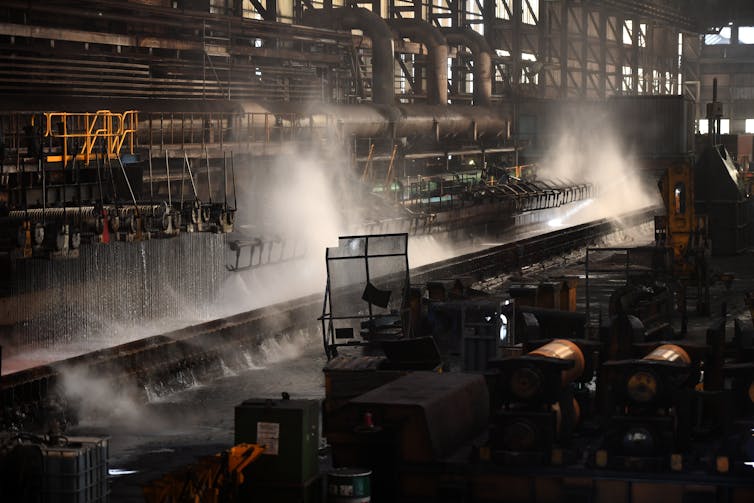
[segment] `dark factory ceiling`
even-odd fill
[[[621,12],[628,17],[634,17],[650,21],[656,21],[670,24],[689,32],[707,33],[716,32],[722,27],[732,23],[740,25],[754,25],[754,0],[566,0],[573,3],[582,3],[594,6],[603,6],[607,11]],[[44,0],[36,5],[42,4],[68,6],[69,2],[57,0]],[[100,2],[103,6],[110,5],[116,5],[120,2],[105,1]],[[5,0],[2,4],[9,4],[25,3],[12,0]],[[562,0],[543,0],[547,2],[558,3]],[[29,9],[34,9],[34,3],[29,3]]]
[[[751,0],[680,0],[682,12],[687,13],[693,16],[700,32],[715,31],[721,27],[733,23],[741,25],[754,24],[754,2]]]
[[[750,0],[597,0],[591,3],[604,5],[608,9],[616,9],[628,15],[641,18],[667,22],[689,31],[702,33],[719,31],[719,28],[734,23],[741,25],[754,24],[754,1]]]

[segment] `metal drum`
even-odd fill
[[[355,468],[338,468],[329,472],[327,476],[328,498],[328,503],[370,503],[371,497],[370,477],[372,472],[370,470]]]

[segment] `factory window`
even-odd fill
[[[484,23],[481,11],[481,0],[467,0],[466,4],[467,6],[466,21],[471,28],[484,36]]]
[[[523,23],[534,25],[538,23],[539,13],[539,0],[523,0],[523,6],[522,19]]]
[[[646,47],[647,29],[647,24],[643,23],[639,23],[638,39],[638,43],[639,47]]]
[[[415,76],[414,56],[410,54],[400,54],[400,60],[404,62],[403,65],[408,70],[408,75],[403,71],[403,67],[398,67],[396,71],[397,91],[401,94],[406,94],[409,90],[409,79],[413,80]]]
[[[437,23],[442,27],[450,27],[452,22],[452,13],[445,0],[432,0],[432,11]]]
[[[622,66],[622,82],[621,91],[631,91],[633,88],[633,77],[632,68],[629,66]]]
[[[521,83],[538,84],[538,73],[534,71],[532,65],[522,65],[521,78]],[[536,55],[531,53],[522,52],[521,57],[521,61],[536,62],[537,60]]]
[[[738,35],[739,43],[746,44],[754,44],[754,26],[742,26],[738,28]]]
[[[645,93],[647,90],[645,79],[644,80],[645,73],[643,68],[638,68],[638,74],[637,76],[638,80],[638,84],[637,89],[639,93]]]
[[[709,124],[707,119],[700,119],[698,122],[698,134],[709,134]],[[730,119],[720,119],[720,129],[719,134],[730,134]]]
[[[746,119],[745,122],[745,133],[750,134],[754,133],[754,119]]]
[[[664,93],[667,94],[672,94],[673,90],[672,74],[670,72],[666,72],[665,75],[665,86]]]
[[[652,81],[650,87],[652,94],[659,94],[663,91],[661,79],[661,73],[656,70],[652,70]]]
[[[520,81],[524,84],[531,84],[538,85],[538,73],[532,71],[526,67],[522,67],[521,72],[521,77]]]
[[[415,13],[413,9],[414,3],[412,0],[394,0],[394,5],[396,9],[400,8],[406,10],[401,10],[399,17],[412,19],[415,17]],[[410,7],[412,9],[406,9]]]
[[[244,0],[242,6],[242,18],[261,20],[262,16],[254,5],[250,0]],[[261,1],[261,6],[266,6],[266,0]]]
[[[623,43],[627,45],[633,45],[633,20],[625,20],[623,24]]]
[[[498,57],[510,57],[511,55],[509,51],[501,49],[497,49],[495,50]]]
[[[704,43],[707,45],[721,45],[730,44],[731,34],[731,29],[728,25],[728,27],[724,27],[718,32],[720,33],[706,34],[704,37]]]
[[[495,71],[495,82],[506,82],[508,78],[510,71],[508,66],[504,63],[497,63],[494,65]]]
[[[501,19],[506,20],[510,20],[511,18],[513,0],[496,0],[495,9],[495,17]]]

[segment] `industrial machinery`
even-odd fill
[[[680,308],[684,314],[689,296],[696,301],[696,308],[699,313],[709,313],[709,285],[711,281],[709,266],[710,245],[708,220],[706,216],[697,214],[695,179],[695,169],[687,161],[669,166],[659,182],[659,187],[666,210],[666,215],[655,217],[655,241],[657,246],[672,249],[672,275],[680,284]]]
[[[265,448],[254,444],[238,444],[219,454],[203,458],[195,464],[176,472],[166,475],[162,478],[151,482],[143,488],[145,501],[152,503],[169,503],[187,501],[199,501],[208,503],[242,501],[239,495],[239,488],[244,482],[244,470],[261,456]]]
[[[524,143],[510,140],[511,110],[492,92],[493,62],[500,60],[486,40],[471,28],[439,28],[424,20],[385,20],[365,7],[296,6],[294,23],[247,19],[238,12],[218,14],[205,2],[122,2],[83,0],[73,6],[35,5],[31,25],[45,27],[41,32],[29,31],[16,21],[29,15],[28,5],[16,2],[3,11],[3,20],[22,32],[11,36],[15,52],[6,68],[12,85],[0,85],[1,91],[16,98],[23,112],[0,111],[0,311],[10,313],[2,328],[17,347],[67,340],[97,324],[81,308],[85,294],[108,285],[121,284],[101,302],[113,308],[102,318],[142,320],[174,316],[176,306],[163,305],[174,292],[188,297],[188,305],[204,305],[226,273],[207,261],[223,262],[220,268],[238,272],[300,258],[307,252],[295,230],[270,229],[252,206],[264,207],[271,193],[286,192],[291,178],[287,158],[314,158],[323,165],[328,189],[343,196],[343,201],[321,201],[338,207],[353,225],[347,233],[469,234],[480,230],[494,234],[521,222],[547,218],[545,212],[595,196],[596,188],[586,181],[549,179],[534,171],[523,175],[519,156]],[[399,95],[396,89],[396,57],[410,53],[417,58],[416,95]],[[59,86],[56,79],[41,83],[37,73],[62,74],[54,61],[64,61],[81,86]],[[33,261],[17,267],[20,260],[65,257],[82,259],[79,265]],[[39,40],[52,33],[77,33],[62,45]],[[449,88],[448,56],[473,66],[452,71]],[[140,268],[141,275],[121,275],[121,263]],[[351,31],[360,30],[370,43],[356,42]],[[87,36],[95,36],[97,51],[90,51]],[[459,82],[474,74],[472,90]],[[148,243],[154,238],[179,236],[177,240]],[[116,242],[120,245],[105,251],[101,245]],[[85,22],[96,11],[98,23]],[[312,171],[302,167],[304,181]]]
[[[415,491],[426,492],[425,487],[446,484],[453,486],[453,475],[444,481],[422,482],[421,466],[450,456],[485,430],[489,415],[488,395],[483,377],[479,375],[456,373],[413,372],[350,400],[343,406],[328,414],[324,433],[332,447],[333,463],[335,467],[363,467],[372,470],[372,486],[374,501],[396,501]]]
[[[728,364],[721,376],[733,383],[718,389],[716,382],[721,329],[716,325],[708,331],[710,344],[638,344],[633,347],[643,357],[600,363],[600,343],[581,340],[557,340],[530,344],[528,353],[491,362],[484,387],[477,390],[479,375],[459,373],[429,374],[418,371],[405,375],[370,373],[370,389],[349,398],[342,394],[346,388],[328,385],[325,412],[325,435],[332,446],[334,466],[357,466],[372,472],[373,501],[437,501],[441,496],[452,501],[534,501],[546,494],[559,501],[569,497],[590,498],[606,503],[616,491],[630,493],[630,501],[642,501],[643,492],[660,485],[682,501],[704,495],[724,494],[744,502],[754,494],[746,461],[754,446],[751,441],[752,415],[746,403],[731,409],[730,392],[736,392],[739,401],[752,373],[739,364]],[[351,372],[350,391],[367,384],[368,358],[362,359],[361,373]],[[710,501],[729,501],[714,495]]]
[[[489,447],[492,461],[503,464],[545,465],[550,463],[559,465],[565,462],[564,453],[571,445],[571,437],[580,420],[581,408],[577,396],[583,393],[578,388],[592,379],[595,367],[594,353],[599,345],[585,340],[556,339],[544,344],[531,341],[526,345],[533,348],[523,355],[490,361],[487,377],[490,386],[492,414]]]
[[[607,387],[602,395],[605,401],[604,412],[607,430],[603,449],[596,452],[595,461],[596,466],[641,470],[661,470],[672,467],[670,454],[683,452],[691,439],[689,412],[693,390],[700,378],[700,357],[692,358],[689,346],[683,347],[673,344],[661,344],[639,359],[604,362],[599,385]]]
[[[346,236],[339,238],[339,246],[328,248],[326,252],[327,272],[327,282],[321,318],[324,348],[328,359],[338,355],[338,348],[349,346],[379,346],[382,341],[400,339],[411,336],[406,331],[408,317],[409,289],[409,273],[407,249],[408,234],[379,235]]]
[[[14,432],[0,432],[0,490],[5,501],[73,501],[104,502],[109,501],[108,464],[110,442],[108,437],[65,436],[58,433],[42,435]]]
[[[16,145],[14,166],[6,170],[2,179],[3,196],[0,203],[5,210],[0,216],[0,227],[14,239],[3,239],[1,251],[16,259],[34,257],[77,257],[81,243],[107,243],[118,240],[129,241],[172,236],[182,231],[197,232],[206,231],[226,233],[232,231],[235,207],[228,204],[229,169],[223,164],[223,203],[213,202],[211,191],[207,202],[200,201],[194,172],[187,155],[181,160],[180,177],[171,173],[169,159],[164,161],[166,193],[156,194],[151,156],[147,161],[138,159],[136,135],[139,127],[138,113],[132,109],[121,113],[101,110],[93,113],[50,112],[25,116],[29,125],[16,130],[10,142]]]

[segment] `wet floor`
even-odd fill
[[[131,409],[126,414],[109,414],[101,410],[81,419],[81,424],[74,429],[73,434],[101,434],[110,436],[111,495],[111,502],[143,501],[142,485],[173,470],[192,463],[199,457],[217,453],[233,445],[234,419],[234,407],[249,398],[280,398],[283,392],[289,392],[292,398],[324,398],[324,380],[322,369],[326,361],[322,347],[319,332],[315,330],[308,334],[295,334],[276,343],[264,345],[252,357],[252,368],[235,372],[228,372],[227,376],[206,384],[198,383],[189,389],[163,397],[154,397],[146,404],[135,401],[123,405]]]

